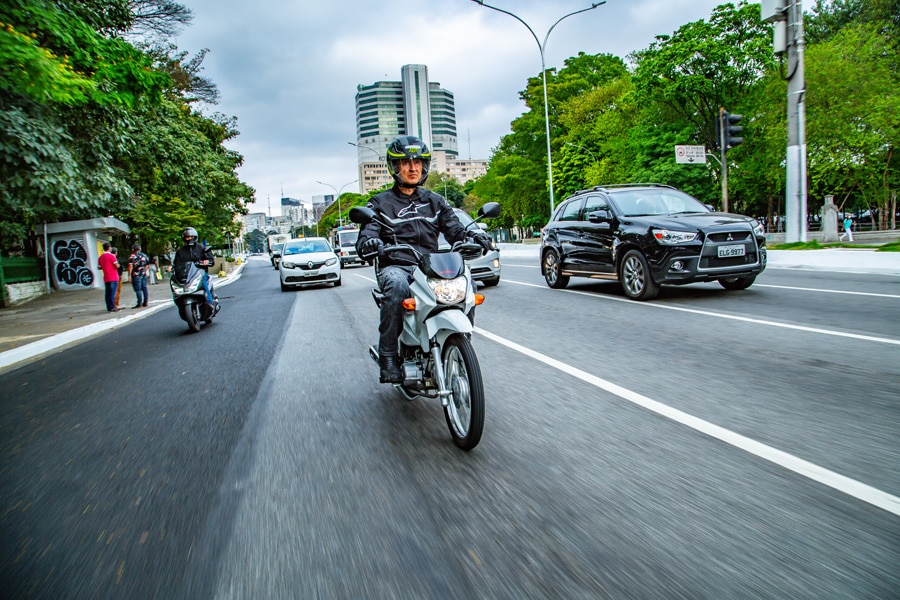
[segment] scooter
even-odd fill
[[[475,293],[475,286],[466,262],[483,255],[482,245],[469,241],[456,242],[451,249],[422,254],[408,244],[395,243],[383,246],[381,255],[374,258],[377,273],[381,256],[394,254],[394,260],[402,260],[399,256],[416,256],[410,263],[416,266],[410,286],[411,297],[403,301],[405,311],[399,345],[403,383],[393,384],[408,401],[420,398],[439,399],[454,443],[463,450],[472,450],[479,442],[483,433],[485,405],[482,375],[477,357],[471,343],[475,306],[484,302],[484,295]],[[374,221],[388,231],[393,232],[389,224],[368,207],[353,207],[349,214],[350,220],[361,225]],[[501,208],[497,202],[484,204],[470,227],[483,218],[493,218],[499,215]],[[379,288],[372,291],[376,304],[380,308],[384,298]],[[369,347],[370,357],[377,363],[379,359],[377,346]]]
[[[188,263],[183,279],[174,269],[170,281],[174,302],[178,308],[179,315],[187,324],[190,331],[194,333],[200,331],[200,322],[211,323],[214,316],[219,312],[220,308],[218,297],[213,294],[214,304],[212,308],[207,302],[207,296],[202,284],[205,273],[202,269],[198,268],[194,262]]]

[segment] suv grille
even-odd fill
[[[712,269],[734,267],[745,265],[755,265],[758,261],[757,253],[755,252],[749,252],[743,256],[735,257],[719,258],[715,256],[702,256],[699,263],[699,269]]]
[[[751,237],[751,231],[744,231],[710,233],[707,239],[712,242],[720,243],[741,242],[748,241]]]

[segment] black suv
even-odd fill
[[[572,276],[619,280],[627,297],[636,300],[648,300],[656,296],[661,284],[682,284],[716,280],[727,290],[745,290],[766,267],[766,253],[763,227],[755,219],[735,214],[716,212],[689,195],[669,186],[654,184],[632,184],[603,186],[577,192],[561,203],[543,230],[540,253],[542,273],[549,288],[564,288]]]

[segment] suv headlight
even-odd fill
[[[465,299],[467,288],[467,281],[465,275],[451,279],[427,278],[427,283],[435,295],[436,301],[441,304],[457,304],[461,302]]]
[[[754,219],[751,222],[752,229],[755,236],[764,236],[765,233],[765,229],[762,223]]]
[[[665,245],[674,245],[694,241],[698,236],[697,232],[688,232],[651,228],[651,233],[658,242]]]

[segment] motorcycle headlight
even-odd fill
[[[434,293],[438,303],[443,304],[457,304],[461,302],[465,299],[467,290],[467,282],[465,276],[462,276],[451,279],[428,278],[427,283]]]
[[[698,235],[696,232],[688,232],[659,229],[654,228],[650,230],[657,242],[666,245],[674,245],[694,241]]]

